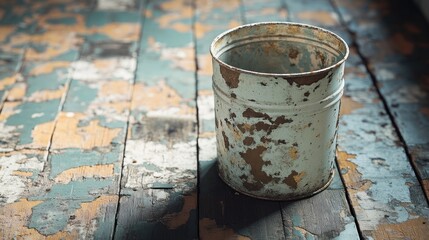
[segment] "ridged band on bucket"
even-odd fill
[[[310,196],[327,188],[333,177],[333,172],[340,101],[344,86],[344,64],[349,52],[347,45],[340,37],[324,29],[304,24],[280,22],[267,22],[240,26],[224,33],[215,38],[210,48],[213,60],[213,88],[215,95],[215,116],[219,175],[227,184],[239,192],[259,198],[274,200],[290,200]]]

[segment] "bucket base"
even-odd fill
[[[328,188],[331,183],[333,180],[335,172],[335,169],[332,169],[328,180],[323,186],[315,191],[305,194],[294,196],[292,195],[294,194],[289,194],[290,196],[276,198],[272,197],[268,197],[256,195],[238,190],[229,184],[221,175],[222,174],[218,174],[222,181],[231,188],[239,193],[255,198],[264,200],[277,201],[293,201],[308,198],[321,192],[327,188]]]

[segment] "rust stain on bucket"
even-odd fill
[[[240,73],[235,71],[233,71],[225,67],[221,67],[220,70],[222,76],[225,81],[226,84],[231,88],[237,88],[239,83],[239,79]]]
[[[326,30],[312,26],[292,23],[280,23],[273,22],[244,25],[219,35],[212,43],[211,52],[213,59],[213,86],[215,98],[216,129],[218,149],[218,163],[219,175],[229,186],[242,193],[258,198],[274,200],[290,200],[312,195],[326,188],[332,179],[339,107],[344,85],[344,64],[348,54],[348,48],[345,42],[336,35]]]

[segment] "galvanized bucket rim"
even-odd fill
[[[210,53],[212,57],[216,61],[221,65],[233,71],[243,73],[260,76],[269,77],[292,78],[309,76],[328,71],[337,67],[344,63],[348,57],[349,53],[349,48],[347,43],[338,35],[333,32],[323,28],[308,24],[293,22],[288,22],[270,21],[268,22],[261,22],[246,24],[233,28],[222,33],[217,36],[212,42],[210,46]],[[331,35],[340,41],[344,45],[345,51],[344,57],[336,63],[324,68],[312,71],[296,73],[272,73],[258,72],[244,69],[232,66],[220,60],[214,53],[215,49],[215,44],[222,38],[227,35],[244,28],[250,28],[254,26],[259,26],[262,25],[288,25],[301,27],[306,28],[314,29],[325,33]]]

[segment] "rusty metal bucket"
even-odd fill
[[[241,26],[223,33],[214,39],[211,48],[213,67],[213,87],[215,95],[215,115],[219,174],[223,181],[238,192],[258,198],[274,200],[291,200],[307,197],[317,193],[328,187],[333,178],[334,162],[339,110],[344,84],[344,64],[349,52],[347,44],[337,35],[321,28],[303,24],[279,22],[268,22]]]

